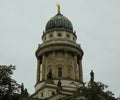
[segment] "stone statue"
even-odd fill
[[[57,86],[61,88],[62,86],[61,85],[61,81],[59,79]]]
[[[62,89],[61,83],[60,79],[57,84],[58,89],[57,87],[57,93],[60,93],[61,88]]]
[[[51,80],[52,78],[53,80],[52,73],[50,70],[49,73],[47,75],[47,79]]]
[[[90,73],[91,78],[90,81],[93,82],[94,80],[94,73],[92,69]]]

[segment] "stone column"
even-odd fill
[[[78,63],[79,71],[79,81],[82,82],[83,82],[83,77],[82,66],[82,62],[80,58],[79,61],[79,65]]]
[[[38,58],[37,63],[37,73],[36,82],[37,84],[40,80],[40,60]]]
[[[55,58],[56,60],[55,55],[55,50],[52,55],[53,63],[52,65],[54,66],[52,66],[54,70],[52,70],[52,74],[53,78],[56,78],[57,74],[57,69],[55,65]]]
[[[74,58],[74,69],[75,75],[75,79],[78,79],[78,75],[77,62],[77,55],[75,55]]]
[[[42,80],[45,80],[45,55],[43,55],[42,58]]]
[[[62,75],[63,74],[65,78],[68,78],[68,62],[69,62],[67,58],[68,54],[67,55],[67,51],[64,51],[64,69],[62,69],[63,71]]]

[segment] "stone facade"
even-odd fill
[[[35,92],[31,97],[35,98],[39,98],[44,99],[51,98],[51,96],[57,95],[59,92],[60,90],[60,93],[68,95],[72,95],[77,89],[78,87],[82,85],[83,80],[82,67],[82,60],[83,52],[79,44],[76,43],[77,37],[75,32],[73,32],[72,27],[72,26],[65,27],[63,26],[71,25],[70,21],[68,19],[63,22],[63,19],[67,17],[65,17],[59,13],[49,21],[49,28],[45,28],[48,29],[50,29],[43,32],[42,39],[43,43],[39,44],[39,45],[36,51],[37,63],[37,72],[35,88]],[[57,28],[53,26],[55,26],[56,25],[55,21],[53,24],[53,19],[56,19],[58,23],[57,22]],[[54,28],[51,28],[50,25],[52,26]],[[61,24],[63,23],[67,25],[65,25]],[[53,99],[48,99],[51,100]]]

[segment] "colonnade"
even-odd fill
[[[36,80],[36,84],[40,82],[41,81],[43,81],[47,79],[46,73],[48,72],[45,65],[46,65],[45,62],[46,64],[45,59],[46,61],[46,56],[44,55],[43,54],[41,59],[37,59],[37,73]],[[74,80],[79,80],[79,82],[83,82],[83,78],[82,67],[82,63],[81,59],[76,56],[78,55],[74,55],[74,61],[75,65],[74,63],[74,69],[71,71],[75,73],[74,76],[75,74]],[[52,52],[53,66],[55,66],[55,52]],[[56,77],[57,75],[57,69],[53,67],[54,69],[53,73],[52,71],[53,75],[53,79],[55,75]],[[67,53],[65,53],[65,58],[67,55]]]

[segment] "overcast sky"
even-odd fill
[[[11,64],[16,66],[16,71],[14,71],[14,76],[13,76],[18,83],[23,83],[30,93],[34,93],[34,87],[36,79],[36,65],[37,65],[36,61],[35,52],[37,48],[39,43],[41,43],[41,39],[42,33],[45,28],[47,21],[53,16],[57,13],[57,6],[56,8],[57,1],[61,6],[61,13],[65,16],[71,21],[76,32],[78,38],[76,42],[80,44],[84,52],[83,61],[83,68],[84,82],[88,82],[90,78],[89,74],[92,68],[95,73],[95,81],[100,81],[109,86],[108,89],[115,93],[115,96],[118,96],[120,92],[120,43],[120,0],[0,0],[0,65],[9,65]]]

